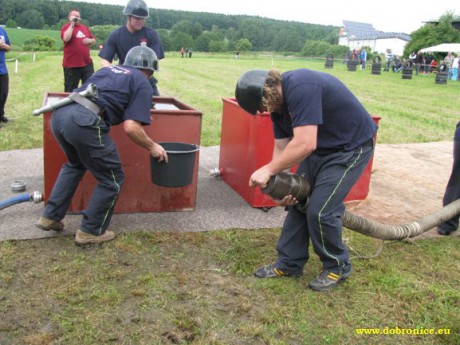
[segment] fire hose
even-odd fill
[[[35,203],[39,203],[39,202],[43,201],[43,196],[41,192],[35,191],[36,192],[22,194],[3,200],[0,201],[0,210],[23,202],[27,202],[31,201]]]
[[[359,233],[375,238],[385,240],[400,240],[417,236],[451,219],[460,214],[460,198],[439,210],[429,215],[412,222],[401,224],[392,225],[382,224],[351,213],[345,210],[342,216],[342,223],[344,227]],[[291,195],[297,199],[306,209],[310,192],[310,183],[303,177],[296,174],[282,172],[271,177],[266,187],[261,189],[262,192],[269,195],[275,199],[282,199],[284,196]]]
[[[31,113],[35,116],[37,116],[43,113],[47,112],[52,111],[59,108],[69,104],[75,102],[70,96],[65,98],[64,98],[52,104],[48,104],[44,106],[41,108],[35,110]],[[84,97],[89,98],[98,98],[98,92],[96,86],[96,85],[91,83],[87,87],[87,88],[79,93],[78,94]]]

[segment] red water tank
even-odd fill
[[[274,142],[272,124],[269,113],[258,113],[255,117],[248,113],[240,107],[234,98],[223,98],[223,110],[219,167],[222,173],[222,179],[253,207],[260,208],[277,206],[270,197],[262,193],[259,188],[252,188],[248,185],[251,174],[256,170],[270,161],[272,157]],[[362,175],[344,201],[363,200],[368,196],[373,159],[372,158]],[[378,124],[380,117],[372,116],[373,120]]]
[[[114,210],[115,213],[147,212],[180,211],[195,210],[198,176],[199,154],[196,153],[192,182],[189,186],[173,188],[157,186],[151,182],[150,156],[147,151],[133,143],[123,130],[122,125],[111,128],[110,135],[117,145],[125,176],[125,181]],[[151,125],[143,127],[147,134],[156,142],[179,142],[200,145],[202,113],[173,98],[161,97],[154,97],[155,109],[150,110],[151,118]],[[62,165],[68,160],[53,136],[50,127],[51,112],[46,112],[44,116],[43,126],[44,144],[44,156],[45,202],[47,202]],[[78,212],[85,209],[97,182],[90,173],[86,173],[79,186],[73,198],[68,212]],[[44,105],[69,95],[66,93],[47,93],[45,96]]]

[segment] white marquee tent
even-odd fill
[[[460,43],[444,43],[438,45],[426,48],[421,49],[421,52],[429,52],[427,51],[436,52],[451,52],[455,53],[460,52]]]

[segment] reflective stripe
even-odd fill
[[[328,252],[325,246],[324,238],[323,233],[323,229],[322,225],[321,220],[322,211],[325,209],[332,197],[335,193],[341,184],[343,180],[349,171],[349,170],[353,168],[359,160],[363,152],[363,149],[361,148],[358,156],[355,160],[345,172],[334,189],[332,193],[326,201],[322,208],[321,209],[318,215],[318,223],[320,231],[322,246],[325,253],[326,254],[333,259],[337,261],[338,266],[340,266],[340,260],[336,257]]]
[[[121,188],[117,181],[114,173],[112,169],[111,172],[113,179],[114,184],[116,185],[118,190],[116,195],[113,200],[110,207],[107,210],[105,214],[104,219],[99,230],[99,234],[103,233],[102,232],[103,225],[104,225],[110,213],[114,207],[116,201],[120,192]]]

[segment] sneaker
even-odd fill
[[[259,278],[266,278],[285,277],[300,276],[303,274],[301,273],[297,273],[289,272],[280,268],[276,267],[276,264],[272,264],[270,265],[264,266],[254,271],[254,276],[258,277]]]
[[[351,276],[352,272],[352,267],[351,265],[339,273],[336,273],[325,270],[318,276],[309,283],[309,287],[313,290],[318,291],[325,291],[331,289],[335,287],[346,279]]]
[[[62,221],[58,221],[47,218],[43,216],[41,216],[36,224],[36,226],[42,230],[47,231],[53,230],[56,231],[62,231],[64,228],[64,224]]]
[[[13,119],[8,118],[4,116],[0,117],[0,122],[4,123],[13,122]]]
[[[443,229],[439,227],[437,229],[438,234],[445,236],[449,236],[450,234],[456,230],[457,229],[452,230],[449,230]]]
[[[112,231],[107,230],[104,234],[97,236],[92,234],[86,233],[80,230],[79,229],[76,233],[75,238],[75,244],[78,246],[82,246],[94,244],[98,244],[106,242],[113,240],[116,236],[116,234]]]

